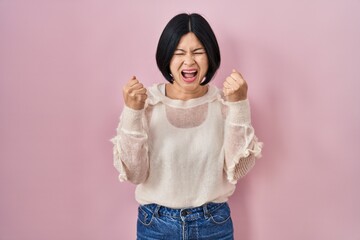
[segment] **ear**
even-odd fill
[[[171,83],[175,82],[174,81],[174,80],[173,76],[170,72],[169,75],[171,78],[172,79],[168,81]]]

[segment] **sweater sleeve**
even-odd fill
[[[119,124],[117,128],[117,135],[111,139],[113,146],[113,159],[115,168],[119,171],[119,181],[129,181],[135,184],[138,184],[145,181],[148,175],[149,164],[148,155],[147,133],[144,127],[145,120],[144,114],[144,110],[134,110],[125,106],[120,118]]]
[[[251,170],[255,163],[255,160],[261,156],[262,143],[258,141],[257,137],[255,136],[254,129],[251,124],[251,118],[249,101],[248,99],[238,102],[225,102],[227,109],[225,125],[225,137],[224,141],[225,155],[225,170],[229,182],[235,184],[239,179],[243,177]]]

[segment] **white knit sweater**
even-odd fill
[[[141,204],[156,203],[167,207],[178,208],[196,207],[208,202],[225,202],[234,191],[237,180],[246,175],[255,163],[255,159],[260,157],[262,143],[258,142],[251,124],[250,109],[248,100],[233,102],[224,101],[221,91],[213,85],[209,85],[209,89],[205,96],[185,101],[170,99],[164,95],[165,84],[156,84],[148,89],[148,98],[144,110],[134,110],[125,106],[120,118],[117,134],[112,140],[114,147],[114,164],[119,173],[119,181],[130,181],[137,184],[136,193],[136,200]]]

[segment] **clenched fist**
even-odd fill
[[[134,75],[126,84],[123,88],[123,95],[124,101],[126,106],[135,110],[140,110],[144,108],[145,102],[147,98],[146,89],[138,80]]]
[[[231,74],[225,80],[223,84],[223,92],[225,97],[225,101],[234,102],[247,99],[247,94],[248,86],[246,82],[243,78],[241,74],[234,69],[233,69]]]

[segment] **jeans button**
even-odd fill
[[[185,217],[186,216],[191,213],[187,210],[183,210],[182,212],[181,210],[181,216]]]

